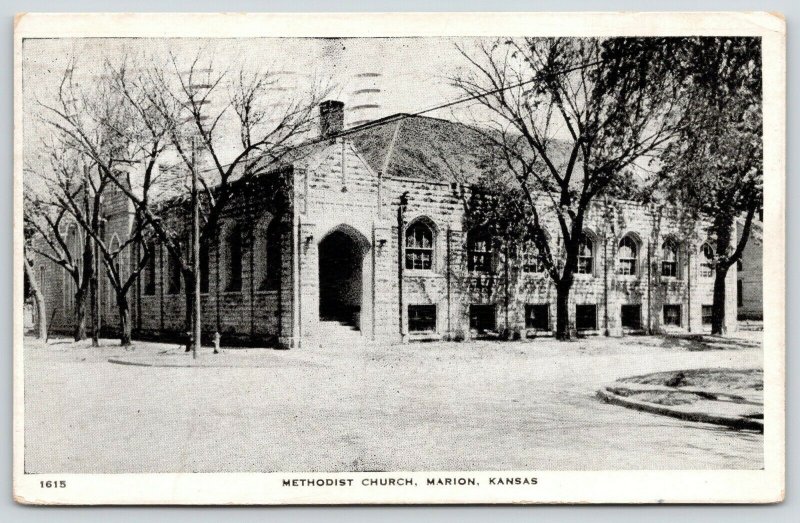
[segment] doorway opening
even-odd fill
[[[365,248],[349,234],[340,230],[334,230],[319,243],[319,321],[337,321],[360,330],[363,289],[363,263]]]

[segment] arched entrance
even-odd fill
[[[319,321],[337,321],[357,329],[361,328],[362,309],[364,290],[364,259],[369,244],[357,231],[341,228],[333,231],[320,241],[318,249],[319,255]]]

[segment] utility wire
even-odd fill
[[[297,149],[314,145],[334,139],[362,132],[372,128],[412,118],[467,102],[476,100],[508,90],[520,87],[550,77],[566,74],[599,65],[605,61],[597,60],[560,70],[546,73],[539,73],[530,79],[506,86],[464,97],[411,113],[400,113],[382,118],[342,131],[330,136],[316,138],[296,145],[291,149]],[[218,172],[219,168],[213,167],[199,170],[200,173],[211,172]],[[255,156],[251,159],[255,161],[270,155],[265,152],[260,155]],[[231,163],[222,165],[223,168],[231,167]],[[171,170],[177,167],[173,166],[166,170]]]

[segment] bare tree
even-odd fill
[[[192,325],[192,332],[200,332],[199,302],[196,297],[199,275],[199,245],[211,245],[216,239],[224,210],[240,186],[259,175],[275,169],[289,153],[307,137],[315,121],[316,108],[327,92],[312,80],[304,92],[288,93],[281,85],[281,73],[272,71],[250,72],[241,69],[234,73],[215,70],[213,63],[198,54],[184,70],[176,56],[171,56],[172,69],[167,72],[153,71],[148,95],[153,106],[159,108],[164,119],[172,123],[168,130],[171,143],[185,169],[196,176],[199,194],[186,191],[190,197],[195,194],[199,213],[198,234],[190,251],[173,251],[181,267],[186,299],[187,325]],[[235,128],[239,144],[228,143],[225,129]]]
[[[65,209],[74,223],[79,225],[95,244],[95,254],[103,263],[108,282],[113,290],[119,318],[119,327],[120,345],[129,347],[132,337],[128,293],[136,282],[147,265],[152,253],[146,238],[150,230],[142,219],[140,213],[135,213],[132,226],[124,228],[122,239],[118,242],[114,242],[103,225],[108,223],[101,215],[104,197],[110,196],[111,182],[101,169],[95,177],[90,177],[89,191],[94,201],[92,208],[99,211],[87,216],[84,209],[69,190],[68,176],[59,177],[59,183],[53,185],[52,196],[57,207]],[[93,292],[96,297],[99,293],[99,286],[95,284]],[[94,331],[99,330],[99,322],[96,321]]]
[[[86,338],[86,323],[87,301],[94,265],[92,240],[88,234],[79,234],[79,227],[71,220],[67,209],[38,193],[34,188],[26,187],[24,194],[24,217],[26,228],[32,233],[27,240],[31,251],[49,260],[63,269],[74,284],[74,339],[78,341]],[[73,186],[71,196],[83,210],[90,214],[88,195],[84,195],[82,177],[79,173],[72,171]]]
[[[460,49],[470,69],[454,80],[455,84],[475,101],[472,119],[495,148],[507,168],[525,205],[527,231],[557,292],[556,335],[558,339],[569,339],[572,331],[568,304],[574,276],[579,269],[579,252],[583,239],[585,219],[595,200],[630,182],[630,172],[639,160],[653,155],[674,136],[675,128],[668,117],[675,103],[665,74],[656,76],[658,83],[650,82],[650,69],[646,63],[633,64],[624,53],[608,55],[606,41],[594,38],[529,38],[498,40],[490,44],[479,44],[475,52]],[[551,219],[555,220],[558,230],[549,235],[544,224]]]
[[[185,218],[190,209],[190,197],[185,170],[198,175],[200,190],[198,198],[201,223],[199,241],[207,245],[214,241],[223,211],[236,191],[236,185],[275,168],[292,148],[305,138],[314,121],[315,107],[325,94],[312,82],[306,92],[289,94],[279,89],[280,75],[276,72],[231,74],[227,71],[217,72],[209,65],[203,65],[200,53],[184,71],[177,56],[171,56],[171,68],[139,67],[133,75],[127,59],[119,65],[106,62],[101,90],[77,89],[72,66],[66,71],[55,103],[45,104],[47,122],[70,146],[91,160],[101,174],[130,199],[142,225],[147,227],[178,264],[185,283],[187,330],[199,331],[200,314],[193,315],[194,291],[198,276],[192,249],[187,249]],[[171,168],[159,170],[158,159],[173,153],[179,163]],[[130,176],[131,169],[120,169],[119,165],[138,165],[142,168],[134,181]],[[239,145],[226,142],[231,127],[238,129]]]
[[[150,223],[146,214],[149,210],[150,195],[158,180],[154,174],[157,160],[166,145],[166,127],[159,122],[160,114],[134,104],[134,92],[125,90],[127,61],[115,69],[106,64],[103,74],[87,89],[75,81],[75,64],[66,69],[54,103],[40,103],[45,110],[42,120],[52,133],[54,143],[44,149],[51,149],[48,174],[39,176],[47,188],[48,207],[55,210],[61,220],[78,226],[83,230],[89,249],[98,248],[97,256],[103,263],[119,312],[121,345],[129,345],[131,340],[130,314],[128,293],[140,275],[152,253],[143,240]],[[134,220],[129,230],[124,230],[121,243],[115,246],[110,244],[104,233],[103,201],[111,188],[117,189],[124,197],[134,200]],[[72,165],[65,163],[64,158],[78,158],[84,171],[78,175]],[[94,299],[95,323],[93,338],[95,342],[99,329],[99,307]],[[88,277],[95,297],[100,294],[94,270]],[[131,253],[130,263],[122,265],[119,261],[125,253]],[[92,251],[92,266],[95,255]]]

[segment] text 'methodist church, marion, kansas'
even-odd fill
[[[331,343],[392,342],[438,339],[464,339],[501,334],[526,338],[546,335],[555,329],[556,290],[532,249],[519,248],[507,257],[482,230],[468,230],[464,204],[467,181],[481,175],[474,128],[449,121],[417,116],[386,118],[343,133],[344,103],[329,100],[320,105],[321,140],[307,146],[280,169],[252,178],[229,204],[215,241],[201,254],[203,330],[209,335],[219,331],[224,342],[299,347]],[[710,324],[713,283],[710,249],[703,240],[707,224],[698,224],[693,240],[668,216],[655,216],[652,209],[628,201],[617,201],[611,217],[593,208],[587,216],[577,275],[571,293],[570,316],[578,332],[616,336],[631,332],[678,330],[701,332]],[[186,299],[179,271],[165,248],[155,245],[155,254],[129,295],[134,336],[147,337],[184,334]],[[69,331],[73,324],[71,279],[59,268],[39,258],[40,273],[49,276],[42,288],[53,317],[51,331]],[[121,194],[117,202],[107,198],[105,233],[111,242],[125,241],[133,222],[133,208]],[[114,294],[102,277],[100,297],[102,327],[112,333],[118,327]],[[736,328],[737,273],[729,271],[725,321],[730,331]],[[276,179],[281,179],[287,196],[282,202],[274,196]],[[554,216],[545,221],[552,234],[558,230]]]

